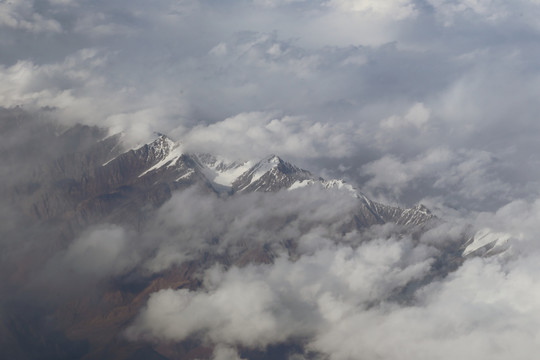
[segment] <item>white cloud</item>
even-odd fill
[[[36,11],[34,7],[34,1],[30,0],[11,0],[0,2],[0,27],[7,27],[35,33],[48,32],[59,32],[63,30],[59,22],[54,19],[46,17]]]
[[[402,117],[394,115],[381,121],[381,125],[380,125],[383,129],[394,130],[398,130],[401,128],[409,126],[413,126],[420,129],[429,121],[430,115],[430,110],[425,107],[423,103],[416,103],[410,108],[406,114]]]
[[[234,256],[247,245],[251,248],[257,248],[266,244],[273,251],[280,252],[283,241],[300,239],[301,243],[315,241],[319,238],[336,240],[353,220],[353,211],[358,205],[357,200],[345,192],[324,190],[315,186],[296,190],[292,192],[286,191],[268,194],[264,193],[247,194],[225,199],[203,194],[195,190],[188,190],[175,194],[159,211],[155,223],[147,229],[147,234],[156,251],[145,265],[151,272],[157,272],[198,257],[203,252],[212,250],[213,254]],[[309,249],[311,244],[303,244],[304,248]]]
[[[164,290],[152,295],[148,302],[148,308],[143,314],[140,321],[144,324],[149,324],[152,337],[176,340],[182,340],[193,334],[204,331],[213,342],[239,343],[254,347],[267,344],[268,342],[285,340],[287,335],[285,328],[279,328],[274,318],[275,302],[274,295],[268,285],[256,280],[244,282],[231,281],[226,284],[217,292],[209,294],[192,294],[185,290],[176,291],[170,290]]]
[[[9,107],[20,105],[49,106],[57,106],[63,108],[79,101],[83,101],[75,96],[74,91],[83,86],[101,85],[104,79],[92,77],[92,69],[100,65],[102,60],[94,49],[85,49],[65,59],[63,63],[48,65],[37,65],[29,61],[19,61],[10,67],[0,66],[0,77],[2,84],[0,88],[0,101],[4,106]]]
[[[480,203],[495,200],[499,207],[513,197],[514,191],[519,191],[492,174],[496,174],[501,171],[499,162],[493,155],[485,151],[471,150],[458,150],[454,152],[447,148],[435,148],[412,159],[404,161],[394,156],[386,156],[363,166],[362,172],[371,178],[364,183],[363,191],[375,195],[379,193],[387,194],[386,201],[399,201],[401,195],[408,192],[413,192],[415,188],[420,187],[424,196],[429,196],[435,192],[440,196],[441,205],[453,206],[464,201],[468,201],[469,205],[462,208],[473,208]]]
[[[407,18],[415,15],[416,13],[414,1],[406,0],[330,0],[326,4],[341,11],[346,11],[359,12],[368,15],[373,15],[387,17],[398,20]]]
[[[221,345],[217,345],[214,349],[212,360],[242,360],[235,349],[233,348]]]
[[[305,254],[294,261],[279,257],[273,264],[232,268],[226,271],[216,267],[206,272],[203,288],[195,291],[181,290],[164,290],[152,295],[146,307],[128,331],[130,337],[180,341],[194,334],[202,334],[207,342],[220,344],[218,348],[235,356],[234,346],[261,348],[290,338],[303,339],[307,349],[336,360],[347,359],[360,353],[370,358],[391,359],[452,359],[458,356],[468,359],[487,359],[526,358],[540,349],[537,333],[540,317],[535,311],[540,295],[540,283],[537,279],[540,252],[535,240],[539,229],[537,220],[538,202],[532,203],[517,202],[503,208],[495,214],[483,213],[476,223],[493,224],[504,231],[517,231],[521,233],[516,252],[496,257],[467,259],[457,270],[446,277],[432,279],[426,283],[417,283],[417,290],[406,295],[399,292],[413,281],[423,279],[429,272],[439,250],[407,238],[376,239],[361,244],[356,248],[327,242],[311,254]],[[441,233],[454,232],[447,224],[442,224]]]
[[[333,157],[346,156],[353,148],[354,139],[344,133],[342,125],[324,124],[299,116],[283,116],[276,113],[261,112],[239,114],[216,123],[205,126],[195,126],[185,137],[186,146],[189,148],[223,154],[233,159],[260,158],[273,153],[288,157],[302,157],[307,158],[325,156]]]
[[[474,359],[504,359],[509,357],[526,358],[537,351],[540,345],[533,330],[540,319],[531,313],[538,294],[539,285],[530,272],[524,272],[520,269],[514,269],[509,273],[497,264],[478,259],[468,262],[447,280],[427,287],[418,305],[410,307],[399,307],[391,306],[376,308],[363,312],[357,312],[323,334],[311,344],[312,348],[330,354],[332,359],[347,359],[350,355],[360,351],[367,356],[388,359],[399,357],[407,359],[452,359],[456,356]],[[528,296],[522,296],[523,292],[528,292]],[[343,334],[354,334],[354,336],[343,336]]]
[[[307,0],[253,0],[253,3],[261,6],[270,7],[274,7],[292,4],[297,3],[304,2]]]
[[[127,330],[128,337],[135,338],[164,339],[178,341],[185,339],[194,334],[203,333],[206,340],[212,343],[247,346],[253,348],[263,348],[270,344],[282,342],[293,336],[298,337],[312,336],[318,331],[348,318],[354,312],[389,297],[412,280],[421,279],[430,269],[433,251],[422,245],[414,246],[410,240],[395,241],[395,239],[373,241],[362,245],[358,248],[328,246],[312,255],[305,255],[294,262],[281,258],[272,265],[251,265],[241,269],[233,268],[225,272],[216,268],[207,272],[205,279],[205,290],[196,291],[180,290],[163,290],[153,294],[134,325]]]
[[[115,55],[99,49],[83,49],[57,63],[40,65],[29,61],[20,61],[8,67],[0,65],[0,105],[7,107],[22,106],[31,109],[46,107],[56,109],[55,115],[64,123],[71,124],[75,121],[79,121],[108,128],[111,134],[124,133],[123,139],[127,148],[139,146],[154,139],[154,132],[167,132],[179,126],[183,115],[187,112],[188,107],[183,101],[176,98],[152,93],[142,94],[137,87],[123,87],[118,89],[107,78],[105,70],[114,59]],[[171,119],[180,122],[175,124]]]

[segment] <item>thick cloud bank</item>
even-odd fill
[[[405,240],[399,242],[379,240],[371,242],[356,249],[330,246],[311,255],[302,256],[296,263],[280,258],[271,265],[234,268],[224,273],[217,268],[207,271],[205,278],[205,291],[196,292],[165,290],[152,295],[136,326],[128,331],[134,335],[180,340],[201,331],[206,331],[209,339],[214,342],[251,346],[262,346],[287,340],[291,336],[303,337],[311,335],[323,324],[339,320],[355,307],[365,308],[391,296],[393,291],[402,287],[412,280],[422,278],[430,268],[431,260],[424,254],[429,251],[423,247],[413,247],[411,243]]]
[[[126,332],[127,338],[154,341],[181,341],[197,336],[209,343],[227,347],[260,348],[294,339],[305,344],[305,354],[327,356],[331,359],[351,359],[361,354],[367,358],[394,359],[453,359],[457,356],[467,359],[485,359],[528,358],[539,350],[538,329],[540,318],[536,309],[540,288],[537,277],[540,252],[536,242],[538,205],[518,202],[507,206],[494,215],[485,213],[479,217],[478,224],[514,231],[511,248],[499,256],[484,258],[470,257],[457,270],[446,277],[429,280],[440,250],[435,246],[442,233],[452,233],[449,223],[433,229],[416,241],[406,237],[385,236],[381,228],[357,247],[333,242],[322,236],[311,235],[302,238],[300,248],[306,249],[297,260],[281,256],[271,264],[225,269],[216,266],[205,272],[201,290],[162,290],[153,294],[135,322]],[[516,217],[510,223],[506,222],[508,211]]]
[[[225,346],[262,347],[292,339],[304,339],[307,349],[334,359],[349,359],[361,354],[367,358],[394,359],[453,359],[457,356],[467,359],[504,359],[511,357],[524,359],[540,350],[537,328],[540,322],[536,309],[540,287],[535,275],[538,270],[539,252],[511,260],[476,258],[468,261],[446,279],[429,283],[417,291],[413,303],[403,304],[393,295],[411,281],[425,276],[431,265],[433,250],[421,245],[414,246],[409,240],[373,240],[355,249],[344,246],[329,246],[294,262],[279,258],[274,264],[231,269],[225,272],[217,268],[207,271],[204,280],[204,289],[194,291],[169,289],[152,294],[147,305],[127,334],[131,339],[168,340],[179,341],[202,335],[205,340]]]

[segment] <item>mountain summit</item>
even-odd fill
[[[232,184],[235,192],[239,192],[262,191],[266,192],[275,191],[285,188],[290,188],[296,181],[302,181],[315,178],[310,172],[299,168],[289,163],[284,161],[276,155],[272,155],[260,161],[236,179]]]

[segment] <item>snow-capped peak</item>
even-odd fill
[[[270,155],[255,165],[250,171],[252,175],[251,179],[251,183],[256,181],[269,171],[276,167],[283,162],[278,156],[274,155]]]
[[[158,133],[159,137],[151,143],[149,144],[148,145],[156,155],[159,154],[165,157],[170,154],[172,150],[178,147],[179,145],[172,140],[166,136]]]
[[[273,154],[266,157],[266,158],[261,161],[262,162],[266,162],[274,164],[280,164],[278,163],[283,162],[281,158],[280,158],[276,155]]]
[[[149,154],[151,154],[159,161],[138,176],[141,177],[150,172],[165,166],[169,167],[176,163],[176,161],[179,157],[183,155],[183,150],[181,144],[173,141],[165,135],[159,134],[158,138],[148,145],[149,150]]]
[[[321,186],[326,189],[334,189],[342,191],[347,191],[354,197],[362,199],[366,197],[353,186],[342,179],[337,179],[325,180],[321,178],[313,178],[311,179],[301,180],[297,181],[290,186],[288,190],[293,190],[316,184],[322,185]]]
[[[247,171],[237,178],[233,183],[234,190],[238,192],[247,191],[274,191],[289,188],[295,182],[314,178],[309,172],[284,161],[276,155],[271,155],[258,162]]]

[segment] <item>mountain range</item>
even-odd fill
[[[20,298],[50,284],[38,280],[43,269],[54,268],[58,253],[69,252],[75,239],[84,235],[87,229],[104,224],[119,226],[133,233],[133,237],[156,242],[156,228],[170,226],[159,223],[159,215],[175,195],[193,191],[213,199],[242,199],[260,193],[263,198],[274,197],[281,202],[301,191],[310,196],[310,190],[326,193],[325,201],[345,201],[349,207],[343,216],[327,226],[341,234],[366,232],[370,227],[391,225],[393,234],[416,238],[440,221],[423,204],[406,209],[374,202],[352,186],[340,179],[325,180],[274,155],[252,160],[228,160],[218,154],[186,152],[181,144],[160,133],[150,142],[129,150],[123,148],[121,134],[108,136],[104,130],[86,126],[77,126],[60,132],[55,128],[46,127],[32,149],[12,147],[6,153],[4,167],[27,161],[16,182],[4,184],[2,191],[10,206],[18,212],[17,221],[25,226],[5,227],[2,235],[22,243],[24,238],[39,237],[39,243],[31,250],[21,250],[17,260],[4,264],[4,290],[13,289],[11,296],[3,301],[4,311],[0,319],[0,352],[12,359],[191,359],[210,357],[212,350],[206,344],[193,340],[178,344],[131,342],[122,337],[124,329],[131,323],[152,292],[162,289],[195,289],[201,286],[200,273],[217,262],[227,267],[258,263],[270,263],[283,252],[293,259],[297,254],[298,240],[293,236],[281,239],[277,243],[244,239],[242,234],[232,245],[224,245],[219,233],[211,235],[204,248],[197,239],[196,249],[182,248],[189,256],[183,261],[175,260],[168,266],[149,272],[134,265],[129,270],[87,282],[98,290],[80,290],[86,286],[78,283],[58,300],[46,300],[47,305],[32,303],[22,304]],[[434,265],[430,277],[444,276],[460,264],[466,239],[461,242],[448,244],[443,256]],[[282,210],[279,205],[268,211],[266,221],[257,223],[258,230],[279,233],[300,216],[294,212]],[[243,349],[250,359],[267,358],[296,345],[292,343],[261,351]],[[405,301],[419,284],[431,280],[426,278],[409,284],[393,296]],[[298,225],[298,237],[322,224],[304,222]],[[23,125],[16,125],[3,123],[5,131],[17,131]],[[171,236],[180,238],[178,232],[188,231],[188,227],[179,226]],[[220,246],[225,247],[223,251],[213,251]],[[28,288],[20,283],[33,284]],[[324,201],[316,204],[324,208]],[[214,220],[205,218],[209,225]]]
[[[83,223],[93,216],[99,217],[109,213],[115,213],[131,204],[132,209],[148,203],[159,206],[171,196],[172,192],[193,186],[197,186],[207,191],[231,196],[252,192],[274,192],[282,190],[292,191],[307,186],[315,186],[347,192],[356,197],[361,208],[358,214],[358,226],[367,226],[389,222],[407,225],[421,225],[434,217],[422,204],[407,210],[374,202],[342,180],[325,180],[274,155],[259,160],[241,161],[228,161],[216,155],[187,153],[182,150],[182,145],[173,141],[164,135],[159,135],[154,141],[131,150],[117,154],[115,152],[119,145],[119,136],[112,136],[98,142],[85,153],[78,153],[56,160],[50,176],[54,179],[54,187],[60,184],[64,185],[61,190],[66,190],[71,208],[57,206],[46,196],[41,196],[32,205],[32,210],[37,218],[63,217],[68,212],[73,211]],[[45,188],[44,193],[49,195],[51,188]],[[92,130],[88,129],[80,129],[84,133]]]

